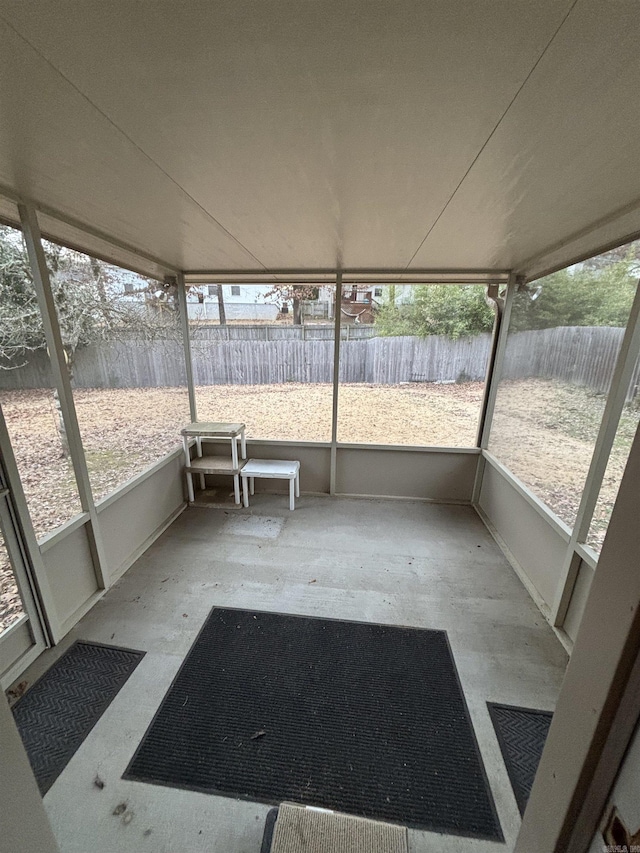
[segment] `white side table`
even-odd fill
[[[300,496],[299,478],[300,462],[296,461],[253,459],[249,459],[240,471],[243,487],[243,502],[245,507],[249,507],[249,488],[252,495],[254,494],[254,478],[289,479],[289,505],[292,512],[295,508],[295,498]]]
[[[205,489],[205,474],[217,475],[222,474],[232,475],[234,479],[235,504],[240,504],[239,473],[246,459],[246,440],[245,435],[246,425],[242,423],[204,422],[194,422],[181,430],[183,441],[185,457],[185,471],[187,475],[187,483],[189,500],[192,504],[195,500],[192,474],[200,474],[200,488]],[[219,456],[203,455],[202,440],[217,438],[228,439],[231,444],[231,459]],[[189,438],[196,438],[197,457],[191,460],[189,450]],[[238,438],[240,440],[241,460],[238,454]]]

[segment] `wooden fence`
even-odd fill
[[[361,340],[345,340],[341,345],[340,381],[350,383],[395,384],[406,382],[436,382],[445,383],[484,380],[490,345],[490,334],[456,340],[435,336],[424,339],[416,337],[377,337]],[[197,385],[238,384],[246,385],[294,382],[331,383],[333,367],[333,339],[216,339],[209,328],[203,336],[200,329],[192,341],[194,380]],[[559,327],[554,329],[515,333],[510,336],[505,361],[505,378],[512,379],[536,377],[551,378],[587,387],[597,392],[607,392],[624,330],[616,328]],[[75,387],[156,387],[185,385],[186,379],[182,345],[176,340],[132,341],[86,347],[77,352],[73,372]],[[0,370],[0,388],[10,389],[48,387],[51,383],[48,359],[43,352],[32,354],[24,366],[14,370]],[[640,369],[638,364],[627,399],[635,395]]]

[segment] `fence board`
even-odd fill
[[[192,345],[194,380],[197,385],[237,384],[268,384],[292,382],[328,383],[332,382],[333,354],[333,326],[322,325],[305,327],[247,326],[202,327],[193,334]],[[395,384],[406,382],[444,382],[483,381],[490,345],[489,334],[455,340],[444,337],[374,337],[344,340],[341,346],[340,381],[350,383]],[[621,328],[560,327],[544,330],[516,332],[509,336],[504,367],[506,379],[541,377],[581,385],[599,393],[607,393],[624,332]],[[176,340],[139,341],[126,340],[82,348],[76,354],[73,379],[75,387],[156,387],[185,385],[185,374],[182,345]],[[25,365],[13,370],[0,370],[0,389],[51,387],[47,354],[38,351],[27,356]],[[640,379],[640,360],[635,370],[627,400],[633,398]],[[357,335],[372,335],[374,328],[349,327]]]

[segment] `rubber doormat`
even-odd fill
[[[500,840],[502,834],[479,751],[445,632],[229,609],[212,610],[127,769],[124,778],[276,804],[290,801],[435,831]]]
[[[497,737],[521,816],[524,813],[544,746],[553,715],[549,712],[493,703],[487,703]]]
[[[143,657],[143,652],[84,642],[76,642],[62,655],[13,707],[13,714],[42,795],[48,791]]]

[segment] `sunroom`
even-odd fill
[[[640,212],[637,167],[638,16],[632,2],[290,4],[76,4],[0,1],[3,131],[0,143],[0,679],[10,703],[2,703],[1,801],[9,850],[282,851],[287,802],[381,822],[405,833],[398,848],[413,851],[597,851],[605,844],[631,844],[640,819],[633,793],[640,762],[638,739],[638,439]],[[38,770],[25,735],[24,708],[60,676],[68,657],[96,649],[133,657],[130,671],[56,770]],[[191,501],[184,466],[202,450],[182,429],[203,422],[243,424],[250,459],[298,461],[301,493],[290,510],[287,482],[260,478],[244,507],[226,475],[197,476]],[[542,727],[528,783],[515,778],[527,748],[510,758],[504,721],[511,712]],[[216,438],[203,443],[207,454],[226,461],[230,443]],[[193,675],[193,694],[184,681],[200,653],[214,662]],[[65,724],[66,705],[46,717]]]

